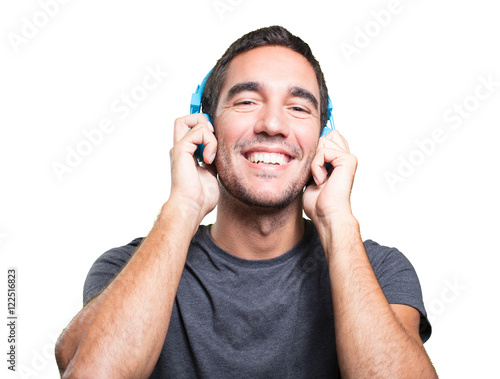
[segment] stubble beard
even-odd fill
[[[309,181],[311,176],[310,169],[311,163],[314,156],[313,153],[309,156],[305,167],[307,171],[295,181],[290,181],[286,188],[282,189],[280,195],[269,198],[268,194],[260,193],[243,185],[239,176],[234,169],[230,169],[230,159],[228,151],[223,143],[219,141],[219,146],[217,156],[215,161],[217,169],[219,181],[222,186],[231,197],[238,200],[244,204],[251,207],[258,207],[266,209],[283,209],[289,205],[300,195],[302,195],[303,189]],[[260,175],[263,180],[272,180],[273,175],[264,173]]]

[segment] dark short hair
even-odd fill
[[[213,121],[218,103],[218,99],[224,83],[229,65],[233,58],[240,54],[258,47],[267,46],[282,46],[290,49],[300,54],[306,58],[313,68],[315,72],[319,88],[320,96],[320,115],[321,127],[325,126],[328,120],[328,93],[323,73],[308,44],[298,37],[292,34],[286,29],[280,26],[270,26],[253,31],[246,34],[237,40],[231,45],[217,62],[212,71],[206,83],[202,98],[202,104],[203,112],[208,114]]]

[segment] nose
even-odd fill
[[[259,118],[254,127],[255,134],[259,134],[264,133],[270,136],[282,135],[284,138],[288,137],[290,131],[289,126],[286,110],[282,106],[278,105],[267,104],[261,109],[260,113]]]

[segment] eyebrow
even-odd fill
[[[319,102],[316,97],[309,91],[303,88],[294,86],[289,89],[289,95],[290,93],[293,97],[297,97],[305,99],[311,103],[314,107],[316,110],[318,107]]]
[[[251,92],[263,92],[263,87],[260,83],[254,82],[244,82],[242,83],[238,83],[231,87],[228,92],[225,99],[226,102],[231,100],[233,97],[242,92],[250,91]]]
[[[255,82],[244,82],[236,84],[230,88],[225,98],[226,102],[230,101],[233,97],[242,92],[247,92],[245,91],[254,92],[263,92],[263,87],[261,83]],[[316,97],[309,91],[301,87],[293,86],[288,89],[288,93],[292,96],[302,98],[308,101],[317,109],[319,103]]]

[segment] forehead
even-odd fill
[[[319,100],[319,87],[314,69],[304,56],[288,48],[280,46],[263,46],[251,50],[238,55],[229,64],[221,95],[227,91],[233,86],[238,83],[251,82],[257,82],[261,84],[266,88],[279,90],[280,89],[287,91],[290,87],[300,87],[312,92]]]

